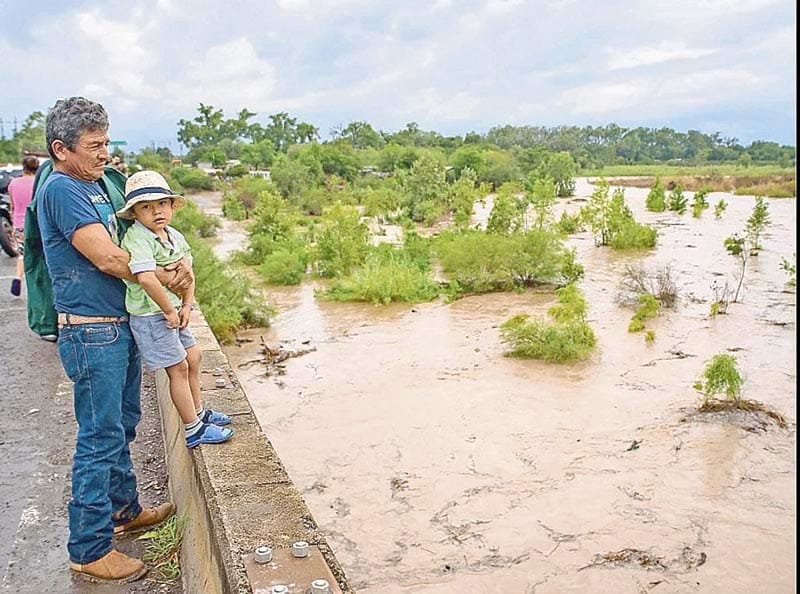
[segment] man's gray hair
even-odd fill
[[[65,99],[59,99],[48,113],[45,127],[47,147],[49,154],[55,163],[56,158],[52,148],[52,143],[56,140],[61,140],[69,150],[74,150],[81,135],[86,132],[99,130],[106,131],[109,126],[107,113],[102,105],[82,97],[72,97]]]

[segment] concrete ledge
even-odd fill
[[[190,451],[185,446],[182,423],[170,399],[166,374],[163,370],[155,374],[162,419],[170,488],[179,515],[186,519],[181,562],[185,592],[208,594],[249,594],[253,592],[253,581],[247,570],[257,546],[267,545],[277,552],[290,551],[293,543],[301,539],[318,548],[328,568],[343,592],[352,592],[342,569],[317,526],[300,493],[293,484],[275,451],[261,428],[233,371],[201,314],[197,312],[192,321],[192,331],[203,353],[201,380],[204,404],[233,416],[234,438],[224,445],[200,447]],[[296,592],[304,592],[309,585],[295,584]],[[216,367],[224,371],[220,378],[211,374]],[[216,388],[218,378],[227,381],[224,388]],[[273,583],[283,583],[278,569]]]

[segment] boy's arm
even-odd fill
[[[180,324],[180,318],[172,303],[163,287],[153,271],[147,271],[136,274],[137,281],[151,299],[157,304],[164,314],[169,328],[178,328]]]

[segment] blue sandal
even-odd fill
[[[213,424],[219,426],[224,426],[230,424],[232,420],[231,417],[223,413],[209,409],[205,409],[204,416],[200,418],[201,422],[206,423]]]
[[[222,443],[230,439],[233,435],[233,430],[219,427],[213,424],[203,423],[201,429],[193,435],[186,437],[186,446],[191,449],[201,444],[215,444]]]

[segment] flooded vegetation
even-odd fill
[[[226,351],[261,423],[357,590],[361,594],[496,592],[792,592],[796,575],[796,296],[782,262],[796,254],[796,199],[766,199],[772,221],[760,240],[763,248],[749,261],[739,300],[713,312],[719,296],[714,287],[735,280],[739,262],[727,252],[723,240],[743,230],[756,202],[753,197],[711,191],[707,203],[728,203],[718,219],[710,208],[699,216],[646,210],[647,188],[626,187],[625,200],[637,222],[658,230],[655,249],[629,251],[597,246],[591,230],[576,232],[567,242],[586,272],[578,284],[587,304],[585,320],[597,341],[592,351],[579,362],[555,364],[509,356],[501,326],[516,315],[544,320],[558,299],[552,287],[473,295],[449,302],[443,298],[420,304],[393,303],[383,306],[322,300],[314,293],[328,283],[309,279],[296,286],[264,289],[277,313],[269,330],[245,330]],[[742,378],[741,397],[764,407],[700,409],[705,397],[693,387],[710,360],[721,352],[735,357]],[[625,297],[632,270],[663,270],[668,267],[674,303],[642,318],[646,331],[628,331],[640,303]],[[243,246],[243,225],[227,221],[215,250],[221,257]],[[557,213],[576,214],[596,188],[582,177],[573,198],[558,199]],[[492,207],[492,197],[476,205],[473,223],[485,225]]]

